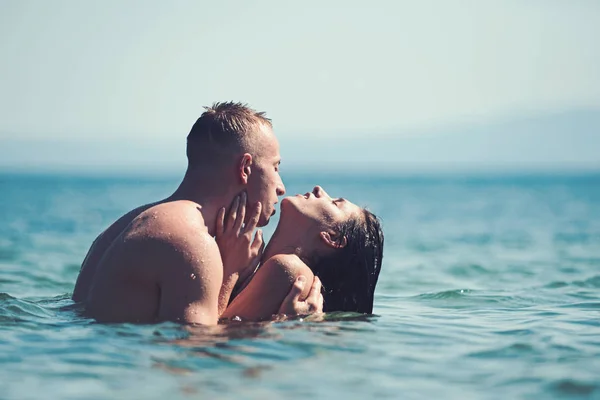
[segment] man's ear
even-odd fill
[[[324,243],[330,247],[338,249],[346,247],[347,243],[347,239],[344,235],[340,238],[338,234],[323,231],[320,233],[320,237],[324,242]]]
[[[252,157],[252,155],[248,153],[245,153],[242,157],[240,161],[239,170],[239,175],[241,179],[243,184],[247,184],[248,183],[248,179],[251,173]]]

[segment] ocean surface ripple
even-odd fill
[[[368,207],[382,218],[386,235],[384,262],[372,316],[342,313],[277,323],[233,323],[212,327],[184,327],[170,323],[154,325],[101,324],[84,317],[70,296],[81,262],[92,240],[116,217],[135,206],[166,196],[176,187],[177,179],[133,177],[81,177],[4,174],[0,180],[0,399],[163,398],[387,398],[501,399],[600,398],[600,175],[532,176],[351,177],[326,175],[316,178],[306,175],[285,176],[288,193],[303,193],[319,183],[329,192]],[[272,233],[276,220],[265,229],[267,238]]]

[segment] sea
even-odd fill
[[[281,322],[233,322],[214,327],[182,326],[172,323],[150,325],[128,324],[101,324],[83,316],[80,307],[70,300],[80,265],[93,239],[120,215],[137,206],[166,197],[175,189],[181,176],[152,176],[148,174],[0,173],[0,399],[370,399],[600,399],[600,173],[494,173],[490,172],[401,174],[373,172],[355,173],[283,173],[288,194],[305,193],[318,183],[332,195],[344,197],[371,210],[381,218],[385,235],[383,266],[376,292],[373,315],[338,313]],[[277,222],[277,214],[265,231],[268,238]]]

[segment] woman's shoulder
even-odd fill
[[[283,275],[289,282],[293,282],[298,276],[302,275],[306,277],[309,282],[312,282],[314,275],[313,273],[306,263],[302,261],[299,257],[293,254],[279,254],[270,258],[264,262],[262,268],[269,270],[276,270],[278,275]]]

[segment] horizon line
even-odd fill
[[[518,176],[579,176],[600,175],[600,163],[596,165],[575,165],[571,164],[561,165],[491,165],[463,163],[450,166],[446,164],[430,165],[404,165],[400,164],[374,165],[369,168],[343,168],[332,166],[311,167],[307,166],[290,166],[280,175],[295,177],[305,176],[312,174],[324,175],[330,177],[372,177],[376,175],[381,178],[461,176],[465,177]],[[183,178],[186,168],[162,168],[137,166],[131,167],[108,167],[72,166],[68,167],[46,166],[33,167],[5,166],[0,165],[0,176],[53,176],[91,178],[119,178],[119,177],[168,179]]]

